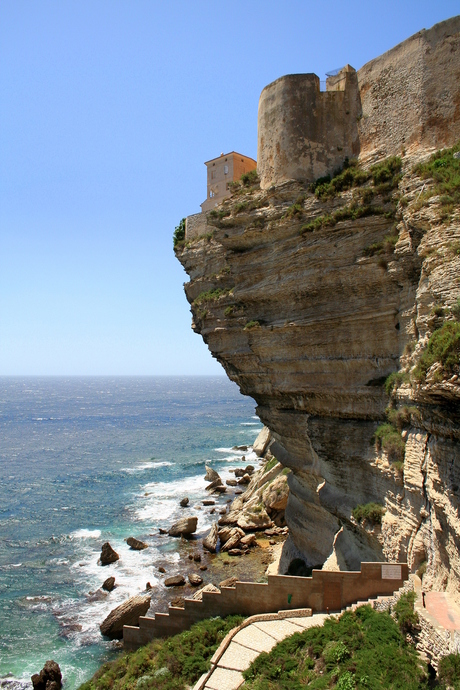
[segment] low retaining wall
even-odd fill
[[[311,608],[314,613],[339,611],[353,603],[382,595],[390,595],[400,588],[408,577],[408,564],[362,563],[360,571],[334,572],[330,571],[314,570],[311,578],[276,575],[268,577],[268,583],[237,582],[233,588],[222,588],[221,592],[203,592],[202,601],[185,599],[184,608],[169,607],[169,613],[156,613],[154,617],[139,617],[139,627],[124,626],[123,636],[125,648],[134,649],[157,637],[166,637],[186,630],[194,623],[205,618],[237,614],[248,616],[285,610],[304,608]]]
[[[188,241],[196,238],[207,233],[208,229],[206,217],[206,213],[199,213],[186,217],[185,234],[185,240]]]

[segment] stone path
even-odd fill
[[[265,614],[251,617],[245,620],[242,625],[232,630],[223,641],[211,660],[211,668],[209,672],[203,675],[192,690],[237,690],[244,682],[242,672],[247,669],[257,656],[263,652],[268,652],[280,641],[296,632],[301,632],[309,627],[323,624],[325,619],[329,617],[325,614],[311,614],[311,609],[300,609],[288,611],[281,611],[276,614]]]
[[[439,625],[448,630],[460,630],[460,609],[445,592],[430,591],[425,593],[425,610],[436,620]]]

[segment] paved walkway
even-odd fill
[[[232,630],[223,641],[211,660],[211,668],[209,672],[203,675],[192,690],[237,690],[244,682],[242,672],[247,669],[258,655],[263,652],[268,652],[280,641],[296,632],[301,632],[307,628],[317,625],[322,625],[328,616],[324,614],[311,615],[311,609],[300,609],[289,611],[281,611],[276,614],[267,614],[250,617],[240,626]]]
[[[430,591],[425,593],[425,610],[436,620],[439,625],[448,630],[460,630],[460,609],[445,592]]]

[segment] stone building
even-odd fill
[[[207,198],[201,205],[202,211],[205,212],[214,208],[225,198],[230,195],[229,183],[238,180],[243,174],[255,169],[257,165],[256,161],[248,157],[233,151],[227,154],[222,154],[217,158],[205,162],[207,169]]]

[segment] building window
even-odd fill
[[[224,173],[225,175],[228,174],[228,165],[224,165]]]

